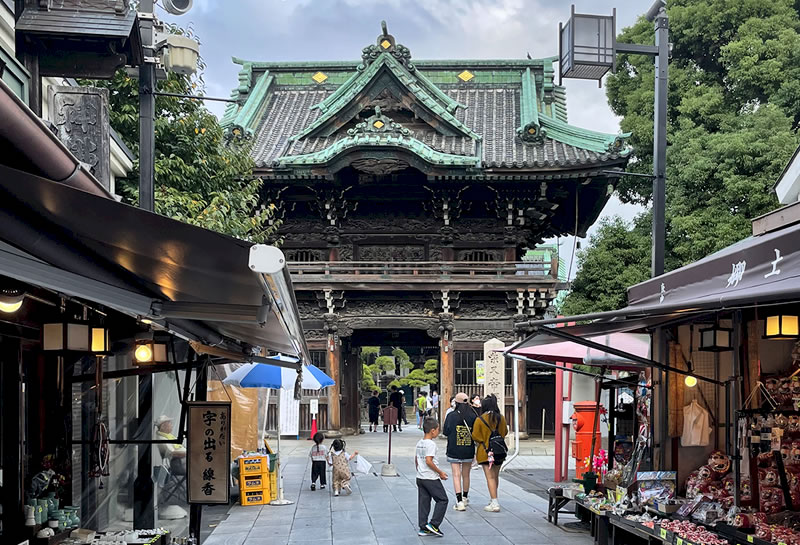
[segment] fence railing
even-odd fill
[[[425,262],[409,262],[341,261],[289,262],[288,265],[291,273],[298,276],[307,275],[317,275],[334,276],[338,275],[425,276],[450,277],[454,276],[477,277],[537,277],[549,279],[557,279],[558,267],[558,259],[548,262],[462,262],[447,261]]]

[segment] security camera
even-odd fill
[[[182,15],[186,13],[191,9],[193,4],[193,0],[163,0],[163,6],[165,10],[171,14],[176,15]]]

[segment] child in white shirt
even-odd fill
[[[440,527],[447,509],[448,499],[441,481],[447,479],[448,475],[438,467],[438,462],[436,458],[437,446],[434,440],[439,434],[439,423],[434,417],[424,417],[423,424],[424,438],[417,443],[415,460],[416,472],[416,483],[418,487],[418,510],[419,536],[425,536],[434,535],[443,537]],[[428,522],[431,499],[435,501],[433,516]]]
[[[320,489],[326,489],[326,465],[328,450],[326,446],[322,445],[325,435],[321,432],[317,432],[313,438],[314,443],[309,454],[312,461],[311,474],[311,490],[316,490],[316,482],[319,478],[320,484]]]

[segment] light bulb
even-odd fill
[[[0,302],[0,311],[7,313],[15,313],[21,308],[23,301],[21,298],[18,302],[10,303],[4,302]]]
[[[150,346],[142,344],[138,346],[135,350],[134,355],[135,359],[139,362],[148,362],[152,361],[153,352]]]
[[[695,377],[690,375],[686,375],[684,381],[686,386],[692,388],[696,386],[699,380]]]

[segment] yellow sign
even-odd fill
[[[475,362],[476,366],[476,384],[485,384],[485,362],[482,360],[478,360]]]
[[[677,545],[683,545],[683,540],[681,538],[677,538]]]
[[[753,543],[754,541],[754,539],[752,535],[748,535],[747,537],[747,541],[750,543]]]
[[[667,530],[662,528],[660,531],[660,536],[662,539],[666,539],[667,535]]]

